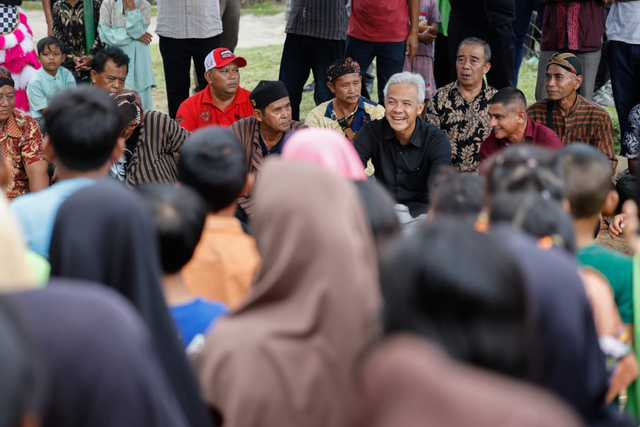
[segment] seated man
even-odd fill
[[[240,75],[239,68],[244,67],[248,64],[243,57],[236,57],[228,48],[219,48],[214,50],[206,57],[204,65],[205,69],[205,78],[208,84],[203,90],[184,101],[180,106],[177,113],[176,120],[181,126],[192,132],[199,128],[214,125],[226,127],[245,117],[253,116],[253,107],[249,99],[249,91],[240,87]]]
[[[362,80],[360,73],[360,66],[350,58],[336,60],[327,71],[328,82],[327,86],[336,97],[332,100],[322,103],[312,110],[306,117],[305,124],[310,127],[326,128],[331,129],[343,134],[353,142],[357,133],[366,123],[383,118],[385,111],[383,107],[368,99],[361,96]]]
[[[147,203],[159,243],[160,255],[164,275],[162,284],[164,296],[187,354],[195,353],[204,341],[204,336],[217,320],[229,312],[228,308],[222,303],[205,300],[192,294],[187,288],[181,269],[189,262],[200,239],[205,225],[206,209],[204,202],[194,191],[184,186],[180,187],[164,184],[150,184],[140,188],[139,193]]]
[[[56,163],[58,181],[49,188],[35,194],[26,195],[14,201],[10,206],[11,210],[21,227],[26,240],[31,250],[46,258],[49,258],[49,248],[54,221],[59,207],[67,197],[84,187],[94,184],[96,180],[106,176],[112,161],[117,160],[123,152],[124,142],[119,136],[120,119],[116,105],[103,90],[85,85],[81,87],[69,89],[52,100],[45,118],[45,123],[49,132],[45,140],[44,149],[48,159]]]
[[[545,86],[548,94],[548,99],[536,103],[530,106],[527,112],[532,121],[545,125],[554,130],[564,145],[576,142],[586,143],[599,149],[610,161],[613,173],[617,165],[614,147],[614,142],[611,119],[608,113],[602,108],[586,99],[577,93],[583,81],[582,74],[582,63],[576,56],[570,53],[555,53],[547,65]]]
[[[450,140],[452,164],[455,168],[464,173],[477,173],[479,164],[479,152],[481,144],[489,135],[491,131],[489,109],[489,102],[496,92],[494,88],[485,83],[483,77],[491,68],[491,50],[486,41],[476,38],[467,38],[459,44],[456,62],[456,70],[458,78],[455,82],[441,88],[434,94],[425,118],[444,132]]]
[[[179,125],[166,114],[156,111],[143,111],[139,100],[133,92],[119,95],[111,95],[118,106],[118,110],[122,118],[121,136],[125,141],[126,145],[124,153],[117,162],[113,164],[110,173],[115,177],[126,183],[128,187],[133,188],[143,184],[155,182],[172,184],[178,182],[176,155],[182,148],[190,133]]]
[[[261,170],[265,157],[269,155],[280,154],[288,138],[298,129],[307,127],[302,123],[292,120],[291,105],[287,91],[282,81],[260,81],[249,97],[254,108],[253,116],[242,119],[233,124],[229,129],[235,134],[244,150],[250,174],[255,174]],[[252,212],[252,190],[245,196],[240,196],[238,200],[239,209],[238,216],[245,224],[251,220]]]
[[[512,144],[518,144],[525,143],[545,146],[551,149],[558,149],[562,147],[562,143],[556,134],[550,129],[543,125],[534,122],[526,116],[526,97],[521,91],[513,87],[505,87],[497,92],[490,102],[489,110],[491,118],[490,124],[493,130],[487,139],[482,143],[479,154],[479,158],[481,162],[495,153]]]
[[[110,93],[117,94],[123,93],[124,85],[127,77],[130,58],[120,49],[116,47],[108,47],[99,51],[94,58],[91,65],[91,77],[93,85],[100,87]],[[135,91],[126,90],[125,92],[131,92],[135,93]]]
[[[443,165],[451,165],[451,147],[445,134],[432,124],[422,121],[419,117],[424,108],[425,86],[423,78],[419,75],[408,72],[392,75],[384,89],[386,114],[384,118],[372,122],[364,126],[355,138],[354,145],[364,166],[370,158],[376,171],[375,176],[377,181],[384,185],[400,206],[396,207],[402,223],[416,222],[424,218],[429,205],[429,187],[436,174],[437,169]]]
[[[196,249],[191,260],[182,270],[185,282],[190,292],[212,301],[222,302],[233,310],[239,307],[250,293],[260,262],[255,240],[244,232],[240,222],[235,216],[238,196],[248,193],[254,177],[247,174],[247,164],[244,151],[240,146],[236,137],[227,129],[212,127],[197,132],[188,140],[180,154],[179,170],[181,183],[196,190],[205,201],[208,213],[202,238]]]

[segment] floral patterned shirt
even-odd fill
[[[457,81],[439,89],[434,95],[427,111],[426,120],[440,128],[449,138],[451,147],[452,166],[464,173],[477,173],[479,164],[479,152],[481,144],[491,133],[489,109],[489,103],[497,90],[483,82],[482,90],[470,103],[460,94]]]
[[[8,200],[12,200],[17,197],[29,192],[29,182],[26,170],[27,166],[40,160],[46,160],[43,149],[43,139],[37,123],[34,119],[27,115],[18,111],[14,111],[9,117],[2,128],[0,128],[0,148],[2,152],[2,157],[11,159],[12,165],[12,174],[7,193]]]

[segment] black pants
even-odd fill
[[[434,42],[434,76],[436,84],[436,88],[440,88],[452,82],[449,67],[449,55],[448,46],[449,38],[445,36],[440,32]]]
[[[207,83],[204,77],[204,61],[206,57],[211,51],[220,46],[220,36],[204,39],[176,39],[160,36],[159,45],[161,54],[163,59],[169,114],[171,118],[175,119],[180,104],[190,96],[190,74],[191,60],[193,60],[200,89],[206,87]]]
[[[492,51],[491,68],[487,76],[487,80],[488,84],[499,90],[505,87],[512,86],[514,81],[514,66],[515,38],[510,24],[508,23],[494,27],[482,26],[472,26],[460,23],[451,16],[448,29],[449,43],[449,53],[450,75],[453,81],[457,79],[456,62],[458,45],[466,38],[471,37],[476,37],[484,40],[488,42]]]
[[[344,41],[330,40],[292,34],[287,34],[282,55],[279,78],[284,84],[289,94],[291,103],[293,120],[300,120],[300,106],[304,86],[309,76],[309,71],[313,73],[315,84],[314,100],[316,105],[332,99],[333,95],[327,86],[327,70],[332,63],[343,56],[345,45]]]

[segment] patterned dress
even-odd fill
[[[482,91],[469,103],[461,94],[458,88],[458,83],[454,82],[439,89],[435,94],[429,106],[426,116],[427,120],[441,129],[450,138],[452,165],[463,173],[477,173],[479,164],[479,152],[481,144],[491,133],[489,109],[489,103],[497,90],[483,82]]]
[[[88,0],[79,0],[73,7],[65,0],[57,0],[53,6],[52,29],[53,36],[61,40],[65,46],[65,53],[67,57],[62,66],[71,71],[77,82],[91,83],[90,71],[83,71],[78,73],[75,69],[75,65],[72,60],[73,56],[81,57],[87,55],[92,57],[100,50],[104,47],[98,34],[98,27],[99,23],[101,2],[98,0],[93,0],[94,11],[95,31],[96,37],[91,50],[87,53],[85,43],[84,12],[83,1],[90,1]]]

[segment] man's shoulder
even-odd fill
[[[433,96],[433,98],[439,98],[448,96],[451,90],[455,87],[457,82],[453,82],[437,89]]]
[[[602,107],[593,102],[590,101],[578,94],[579,100],[580,98],[580,103],[579,108],[584,111],[587,112],[591,115],[600,116],[604,116],[609,117],[609,113]]]
[[[14,115],[16,123],[21,130],[28,128],[33,126],[38,127],[37,122],[29,115],[18,110],[14,110]]]
[[[187,112],[192,113],[196,113],[196,109],[202,105],[205,94],[209,89],[208,85],[206,88],[195,94],[183,101],[179,108],[181,113],[184,112],[183,107],[186,107]]]
[[[292,121],[291,124],[291,130],[296,130],[301,129],[308,128],[308,126],[302,122],[296,121]]]
[[[548,102],[552,102],[547,99],[546,99],[534,103],[527,108],[527,113],[530,114],[537,114],[541,112],[546,112]]]
[[[252,115],[251,117],[246,117],[239,120],[234,123],[228,128],[233,132],[239,137],[243,134],[249,129],[251,129],[256,125],[257,121]]]
[[[326,114],[327,109],[329,105],[329,104],[333,102],[333,99],[324,102],[315,107],[308,113],[307,117],[311,116],[312,117],[317,118],[324,117]]]

